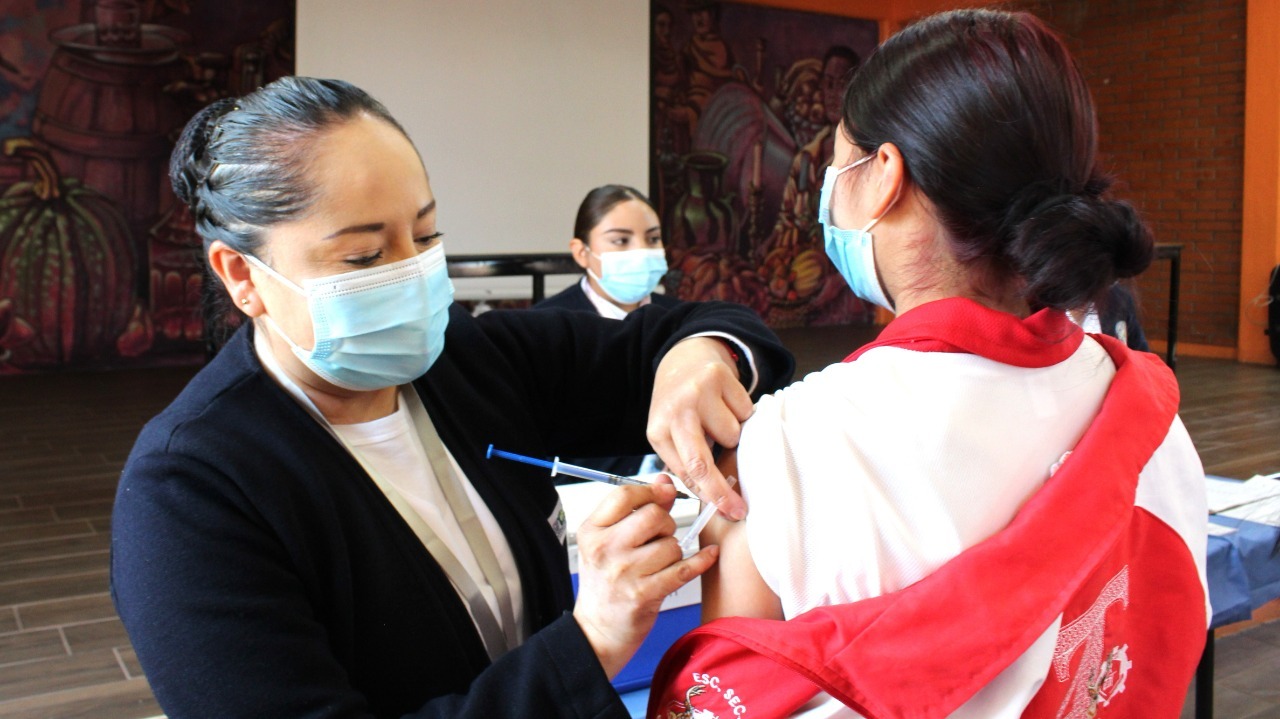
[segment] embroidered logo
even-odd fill
[[[1126,609],[1129,602],[1129,573],[1127,565],[1107,583],[1089,610],[1062,628],[1059,633],[1053,659],[1054,676],[1059,682],[1072,681],[1057,715],[1057,719],[1090,719],[1096,716],[1100,707],[1106,707],[1118,695],[1124,691],[1126,678],[1133,665],[1128,656],[1128,644],[1104,651],[1105,614],[1111,605],[1119,603]],[[1071,661],[1079,649],[1080,658],[1075,675],[1071,674]]]
[[[565,544],[567,533],[567,517],[561,500],[558,500],[552,513],[548,516],[547,520],[557,539],[560,544]]]
[[[695,684],[686,691],[684,702],[672,701],[676,709],[668,709],[665,717],[660,715],[654,719],[718,719],[717,715],[708,710],[694,708],[692,699],[707,692],[707,684]]]
[[[693,683],[685,694],[684,701],[674,700],[669,702],[665,715],[661,709],[655,719],[720,719],[720,714],[710,709],[694,707],[693,698],[706,694],[704,705],[720,707],[728,717],[745,719],[748,710],[742,696],[737,693],[735,689],[722,684],[720,677],[708,673],[692,672]]]

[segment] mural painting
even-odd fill
[[[854,296],[826,257],[816,211],[825,166],[830,163],[843,89],[850,74],[878,43],[877,21],[729,2],[667,0],[652,3],[651,64],[651,195],[662,217],[671,270],[666,279],[667,290],[686,300],[722,299],[749,305],[775,327],[872,322],[875,310]]]
[[[0,0],[0,373],[141,366],[200,362],[206,349],[201,311],[204,271],[200,244],[191,217],[170,192],[167,172],[169,155],[180,129],[199,108],[220,97],[242,94],[293,71],[295,0]]]

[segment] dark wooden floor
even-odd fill
[[[193,372],[179,368],[92,374],[0,377],[0,717],[30,719],[136,719],[160,714],[109,600],[107,579],[110,508],[119,469],[141,425],[175,396]],[[1183,416],[1210,473],[1239,477],[1280,470],[1280,370],[1184,357],[1178,369],[1183,386]],[[1217,716],[1224,719],[1280,719],[1276,676],[1280,676],[1280,622],[1274,622],[1218,641]],[[801,375],[838,360],[871,337],[867,331],[854,328],[811,328],[780,333],[797,354]]]
[[[109,599],[107,578],[111,505],[120,468],[142,424],[174,397],[194,371],[181,369],[0,378],[0,716],[28,719],[71,718],[132,719],[160,714]]]

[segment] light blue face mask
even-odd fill
[[[421,377],[441,355],[454,288],[447,274],[443,244],[438,244],[415,257],[386,265],[303,281],[301,287],[249,254],[246,259],[291,289],[307,297],[315,343],[312,350],[303,349],[287,336],[268,314],[263,316],[270,328],[289,344],[296,356],[322,379],[342,388],[365,391],[401,385]]]
[[[588,266],[587,273],[598,282],[609,298],[623,304],[635,304],[649,296],[668,269],[664,249],[648,249],[607,252],[597,255],[588,248],[587,252],[601,260],[601,273],[598,277]]]
[[[842,168],[827,167],[819,200],[819,221],[823,228],[825,249],[829,258],[856,296],[890,311],[894,311],[893,305],[886,295],[878,278],[874,259],[873,240],[870,230],[880,218],[872,219],[862,230],[848,230],[835,227],[830,221],[830,207],[834,186],[839,175],[876,157],[871,154]]]

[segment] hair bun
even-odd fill
[[[1123,201],[1105,201],[1116,226],[1115,241],[1112,247],[1117,279],[1131,278],[1145,271],[1150,265],[1154,256],[1154,241],[1148,228],[1132,205]]]
[[[1072,195],[1058,194],[1041,199],[1015,227],[1005,251],[1015,270],[1026,282],[1024,293],[1028,301],[1036,305],[1065,309],[1080,307],[1099,298],[1118,279],[1132,277],[1147,269],[1153,257],[1153,243],[1150,233],[1134,208],[1128,202],[1111,200],[1085,193]]]
[[[183,203],[194,209],[197,199],[197,190],[207,179],[211,164],[207,149],[218,122],[235,107],[237,100],[233,98],[224,98],[204,107],[187,123],[178,139],[170,160],[169,175],[174,193]]]

